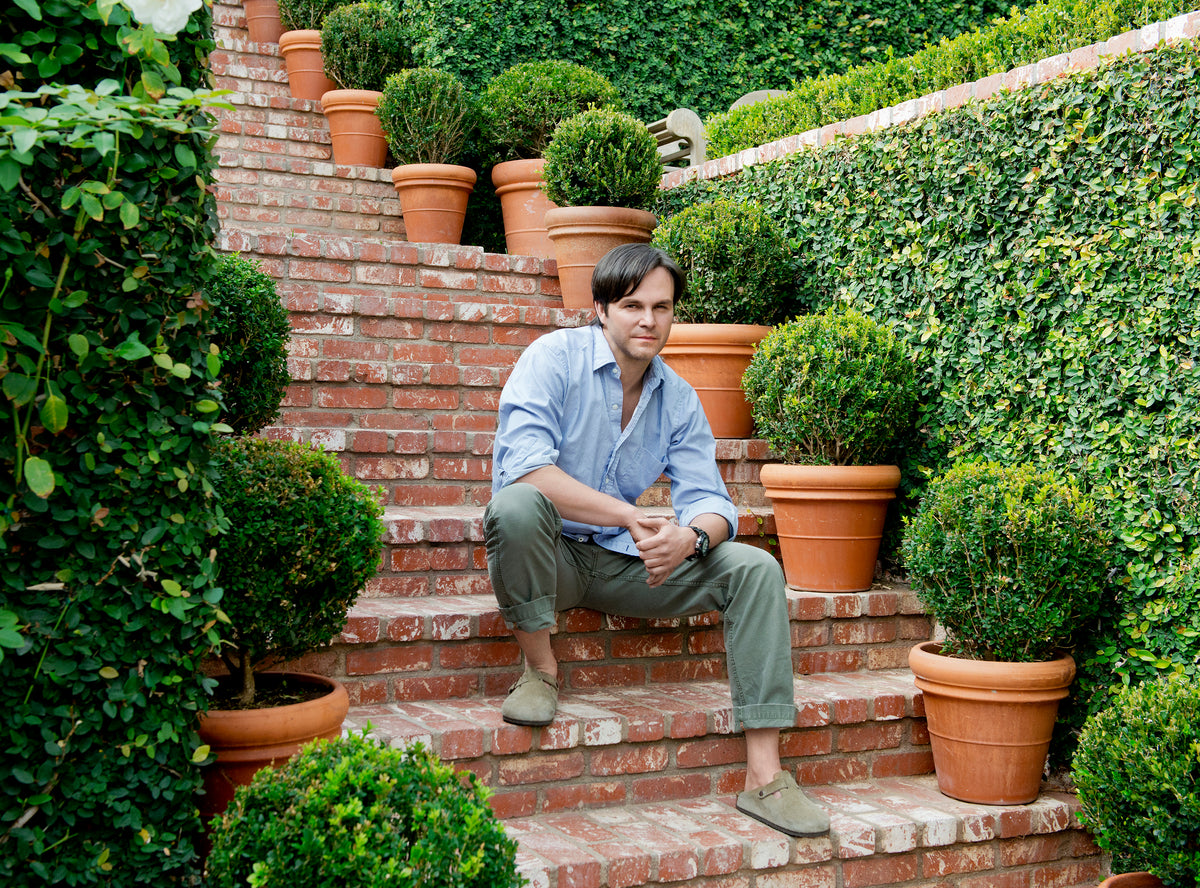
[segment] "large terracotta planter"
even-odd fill
[[[507,252],[512,255],[523,255],[541,258],[555,258],[554,246],[548,235],[545,220],[546,211],[557,207],[546,195],[543,186],[544,160],[539,158],[508,161],[495,165],[491,174],[501,205]]]
[[[278,43],[287,68],[289,88],[292,96],[298,99],[319,100],[324,93],[337,89],[336,83],[325,75],[319,30],[298,30],[281,33]]]
[[[203,823],[223,812],[230,802],[237,787],[247,784],[258,770],[268,766],[279,767],[306,743],[317,738],[337,738],[349,707],[348,693],[338,682],[327,677],[305,673],[285,673],[290,680],[326,689],[329,693],[314,700],[289,705],[249,710],[211,710],[200,718],[198,732],[204,743],[210,746],[217,760],[203,769],[205,794],[198,800]],[[258,676],[260,681],[270,680],[271,672]]]
[[[661,355],[667,364],[696,390],[715,438],[747,438],[752,436],[753,424],[750,407],[740,384],[757,344],[771,331],[771,327],[763,325],[674,323]]]
[[[277,0],[242,0],[247,29],[251,41],[259,43],[277,43],[283,31],[279,13]]]
[[[477,180],[477,174],[468,167],[446,164],[410,164],[395,168],[392,172],[392,180],[398,194],[405,225],[407,239],[412,242],[458,244],[461,239],[468,199]]]
[[[1132,872],[1134,873],[1117,874],[1113,875],[1101,882],[1099,888],[1163,888],[1164,883],[1158,877],[1146,872]]]
[[[1030,802],[1037,798],[1060,699],[1065,698],[1076,671],[1073,659],[1067,654],[1049,662],[1021,663],[972,660],[940,655],[937,642],[925,642],[910,649],[909,663],[923,697],[939,789],[948,796],[968,802],[993,805],[1016,805]]]
[[[545,219],[549,238],[553,242],[564,306],[568,308],[592,308],[591,280],[594,268],[599,259],[615,247],[628,243],[648,243],[658,220],[653,214],[642,210],[611,207],[556,207],[546,212]]]
[[[762,467],[759,480],[772,503],[787,585],[796,589],[828,593],[864,591],[871,588],[887,509],[901,477],[897,466],[805,466],[769,464]]]
[[[382,94],[378,91],[364,90],[334,90],[321,95],[321,105],[328,122],[331,137],[334,162],[339,165],[360,165],[374,167],[383,167],[387,156],[387,147],[380,122],[374,111]]]

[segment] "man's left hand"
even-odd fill
[[[648,573],[648,585],[653,588],[662,584],[676,567],[683,563],[695,551],[696,533],[688,527],[681,527],[662,517],[648,517],[637,520],[638,526],[645,534],[634,534],[635,542]]]

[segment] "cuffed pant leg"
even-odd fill
[[[502,616],[509,625],[526,632],[534,632],[555,626],[559,588],[572,589],[575,584],[574,574],[563,560],[561,538],[562,520],[553,504],[533,485],[517,482],[502,489],[493,496],[484,513],[484,534],[489,575]]]

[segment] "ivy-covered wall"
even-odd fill
[[[415,55],[419,63],[450,70],[477,89],[509,66],[525,61],[560,58],[592,67],[616,84],[630,112],[646,122],[661,118],[677,107],[689,107],[702,115],[725,110],[741,95],[762,88],[786,89],[799,80],[885,57],[890,53],[905,55],[1024,4],[992,0],[856,0],[850,3],[822,0],[804,4],[793,0],[663,0],[654,4],[632,0],[526,0],[504,4],[488,0],[405,0],[404,7],[417,30]]]
[[[7,885],[164,885],[181,883],[198,875],[195,717],[205,698],[198,661],[217,639],[211,538],[217,521],[208,449],[221,399],[211,389],[219,364],[206,335],[208,308],[200,291],[212,268],[216,213],[212,198],[211,122],[193,91],[204,84],[203,60],[212,45],[210,14],[202,7],[176,39],[154,35],[115,3],[83,0],[19,0],[1,5],[0,69],[9,72],[0,105],[0,411],[0,883]]]
[[[1085,700],[1097,689],[1176,668],[1194,672],[1200,665],[1200,182],[1200,48],[1185,43],[932,116],[908,125],[843,141],[721,181],[692,183],[664,194],[663,213],[719,192],[762,200],[794,239],[798,274],[793,310],[810,311],[841,299],[902,332],[924,373],[924,404],[919,433],[903,467],[909,494],[960,457],[1046,464],[1075,477],[1101,499],[1117,543],[1104,625],[1081,646]]]

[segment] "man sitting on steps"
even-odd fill
[[[729,541],[736,531],[736,511],[717,469],[714,439],[695,391],[659,359],[685,286],[681,269],[663,252],[638,243],[613,249],[595,266],[593,289],[597,319],[588,327],[556,331],[539,338],[522,354],[502,392],[494,451],[493,496],[484,516],[488,568],[502,616],[512,628],[525,659],[525,671],[502,706],[504,720],[517,725],[541,726],[551,723],[557,708],[558,668],[550,638],[558,611],[579,606],[636,618],[682,617],[716,610],[722,613],[734,722],[745,729],[747,757],[746,790],[738,795],[738,810],[791,836],[815,836],[827,832],[830,818],[804,795],[779,760],[779,729],[795,725],[789,622],[782,572],[773,557],[758,548]],[[668,476],[677,521],[646,516],[634,502],[664,472]]]

